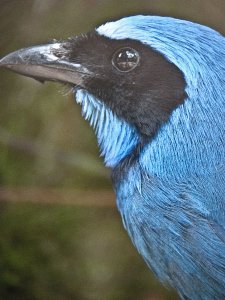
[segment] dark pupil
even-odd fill
[[[123,49],[118,51],[115,56],[114,61],[114,63],[115,67],[121,71],[129,71],[136,67],[139,59],[138,54],[134,49],[129,48],[125,48]]]

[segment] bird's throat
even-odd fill
[[[116,116],[104,103],[86,91],[87,90],[80,89],[76,93],[76,99],[78,103],[82,105],[82,114],[85,119],[89,121],[90,125],[94,128],[97,138],[100,150],[105,162],[106,166],[113,168],[118,165],[121,161],[133,151],[139,143],[139,136],[135,128],[130,125]]]

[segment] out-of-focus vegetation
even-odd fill
[[[167,291],[162,291],[141,259],[132,246],[122,227],[118,213],[111,209],[105,208],[98,209],[94,208],[89,209],[59,205],[33,205],[27,204],[12,204],[2,209],[2,215],[0,221],[0,283],[1,299],[31,300],[40,299],[91,299],[95,300],[116,299],[130,300],[143,299],[159,299],[166,296]]]
[[[138,299],[175,299],[175,296],[157,284],[132,245],[123,229],[119,216],[114,208],[96,208],[93,200],[93,207],[80,207],[69,205],[34,203],[6,203],[0,188],[0,299],[75,299],[82,300],[111,299],[115,300]],[[104,169],[99,155],[94,135],[88,124],[81,118],[79,106],[74,104],[74,100],[68,89],[51,83],[42,85],[34,80],[22,77],[5,70],[0,71],[0,187],[9,188],[52,187],[65,191],[69,188],[89,190],[94,198],[101,189],[111,189],[108,170]],[[122,16],[141,13],[148,14],[167,15],[190,20],[210,26],[225,34],[225,0],[149,0],[141,1],[63,0],[0,0],[0,57],[19,48],[47,42],[53,38],[61,39],[90,30],[94,27],[108,20],[118,19]]]

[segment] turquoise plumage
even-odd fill
[[[151,269],[164,284],[168,284],[177,290],[182,299],[199,300],[212,300],[225,299],[225,106],[225,38],[217,32],[205,26],[186,21],[166,17],[144,16],[131,16],[101,26],[88,35],[49,45],[24,49],[8,55],[0,61],[0,65],[11,69],[17,72],[43,80],[53,80],[71,84],[77,101],[82,107],[82,114],[94,128],[105,164],[112,169],[112,176],[117,198],[117,203],[124,225],[137,249]]]

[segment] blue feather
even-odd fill
[[[130,154],[132,150],[139,142],[139,137],[136,128],[119,119],[111,110],[104,105],[104,103],[90,94],[86,90],[80,89],[75,92],[77,102],[82,105],[82,113],[85,119],[89,120],[91,125],[94,127],[96,134],[99,146],[101,150],[101,155],[104,156],[105,165],[109,167],[114,167],[125,157]]]
[[[225,154],[224,129],[225,111],[224,107],[225,93],[225,38],[215,31],[207,27],[186,21],[178,20],[171,18],[147,16],[133,16],[100,26],[96,32],[111,39],[132,39],[137,40],[157,50],[169,61],[176,65],[183,73],[187,84],[186,89],[187,99],[174,110],[168,122],[161,127],[152,141],[147,144],[136,160],[115,183],[117,202],[125,226],[134,244],[147,263],[163,283],[168,284],[177,289],[182,299],[225,299]],[[99,100],[84,90],[77,90],[76,95],[77,101],[82,105],[84,117],[90,120],[91,125],[95,127],[99,145],[106,164],[111,167],[116,168],[121,165],[123,160],[130,155],[140,141],[140,136],[134,127],[119,118]]]

